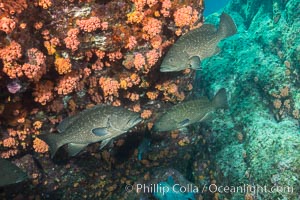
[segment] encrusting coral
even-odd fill
[[[34,1],[30,2],[22,0],[13,1],[3,0],[0,4],[0,61],[2,66],[1,81],[1,87],[6,90],[0,103],[4,105],[2,120],[6,125],[0,140],[0,151],[3,157],[13,156],[20,152],[31,148],[39,152],[46,152],[47,150],[40,141],[34,138],[37,131],[33,126],[33,122],[38,120],[38,113],[42,113],[46,116],[42,121],[43,126],[50,124],[54,127],[64,116],[78,112],[89,105],[102,103],[125,107],[141,113],[142,117],[149,121],[153,121],[153,107],[144,108],[145,103],[154,100],[158,102],[166,101],[177,102],[182,101],[189,92],[185,86],[193,81],[194,73],[184,73],[176,77],[169,77],[161,76],[158,69],[162,56],[180,35],[197,26],[201,25],[201,19],[197,25],[197,14],[203,10],[202,3],[197,0],[189,1],[150,0],[110,1],[104,4],[94,0],[57,1],[49,0]],[[8,130],[26,133],[21,137],[14,137],[8,140]],[[53,112],[57,116],[55,119],[49,118]],[[16,141],[8,147],[6,141]],[[15,85],[16,89],[11,89]]]

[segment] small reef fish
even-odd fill
[[[10,161],[0,158],[0,187],[2,187],[13,184],[21,182],[27,179],[28,178],[27,173],[23,172],[22,170],[12,163]]]
[[[137,124],[142,121],[139,114],[128,110],[124,108],[105,105],[98,105],[83,111],[74,116],[69,117],[65,119],[59,124],[57,128],[60,133],[58,134],[42,134],[37,136],[44,141],[49,145],[51,154],[51,158],[53,158],[57,150],[64,145],[67,144],[67,151],[69,156],[74,156],[80,152],[84,148],[89,144],[97,142],[102,141],[100,149],[104,147],[112,139],[126,132]]]
[[[180,71],[189,68],[191,68],[196,70],[200,69],[200,64],[202,60],[216,54],[220,51],[217,45],[221,40],[230,36],[237,32],[236,26],[234,22],[230,16],[222,12],[220,19],[219,27],[217,31],[215,26],[211,24],[205,24],[198,28],[190,31],[178,39],[169,50],[164,58],[162,63],[160,67],[160,72],[165,72]]]
[[[174,106],[168,110],[155,122],[153,129],[155,131],[169,131],[182,128],[194,123],[199,122],[205,121],[205,119],[208,119],[210,113],[217,109],[222,108],[228,108],[227,98],[226,94],[226,90],[222,87],[217,93],[211,102],[207,97],[202,97],[198,99],[189,101],[183,102]]]

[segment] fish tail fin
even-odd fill
[[[38,135],[37,137],[47,143],[50,149],[51,157],[52,158],[53,158],[57,150],[62,146],[59,141],[60,141],[60,137],[59,139],[58,134],[40,134],[42,135]]]
[[[225,109],[228,108],[228,104],[227,99],[226,90],[223,88],[219,90],[215,96],[212,101],[213,105],[217,108],[221,108]]]
[[[236,25],[235,24],[232,18],[227,14],[223,12],[221,16],[220,17],[220,21],[219,25],[218,34],[221,38],[225,38],[235,34],[237,31]]]

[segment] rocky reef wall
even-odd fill
[[[224,193],[219,195],[233,199],[299,199],[300,145],[299,112],[300,91],[299,87],[300,53],[300,3],[296,0],[280,1],[232,0],[224,10],[232,16],[238,27],[238,33],[220,43],[221,53],[202,62],[204,71],[199,75],[198,84],[203,86],[208,91],[216,91],[223,86],[227,89],[229,98],[230,110],[228,115],[221,115],[212,121],[211,149],[210,154],[215,161],[219,172],[220,181],[222,185],[237,186],[244,184],[251,186],[264,186],[268,189],[275,188],[285,188],[285,191],[268,192],[258,191],[253,194],[247,194],[233,193],[229,195]],[[217,14],[213,14],[205,20],[214,24],[217,20]],[[289,186],[293,191],[286,191]]]

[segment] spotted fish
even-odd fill
[[[21,182],[27,179],[28,178],[27,174],[15,165],[10,162],[10,161],[0,158],[0,187],[1,187],[17,183]]]
[[[84,148],[89,144],[97,142],[102,141],[100,149],[104,147],[112,139],[126,132],[137,124],[142,121],[139,114],[128,110],[124,108],[105,105],[97,105],[92,108],[85,110],[78,114],[74,116],[67,118],[60,123],[57,128],[60,133],[58,134],[42,134],[37,137],[43,140],[48,144],[50,148],[51,156],[53,158],[57,150],[64,145],[67,145],[67,151],[70,156],[74,156],[80,152]]]
[[[164,58],[162,63],[160,67],[160,72],[165,72],[180,71],[189,68],[196,69],[194,70],[200,69],[200,62],[206,58],[210,57],[215,54],[219,52],[217,45],[221,40],[230,36],[237,32],[236,26],[231,17],[225,13],[223,13],[220,18],[220,22],[218,31],[215,26],[211,24],[205,24],[200,27],[196,29],[192,30],[179,38],[169,50]]]
[[[228,108],[227,100],[226,91],[223,87],[216,94],[211,102],[207,97],[202,97],[198,99],[189,101],[183,102],[174,106],[168,110],[155,122],[153,129],[155,131],[169,131],[182,128],[194,123],[203,121],[208,118],[209,114],[213,111],[219,108]]]

